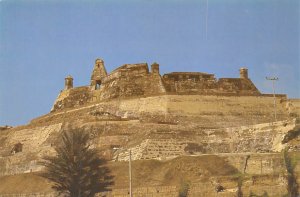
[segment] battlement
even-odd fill
[[[104,61],[100,59],[96,59],[94,67],[91,76],[91,81],[90,85],[80,89],[73,87],[73,78],[69,76],[65,78],[65,88],[61,93],[54,105],[53,111],[64,108],[63,106],[74,107],[81,105],[113,99],[120,98],[131,98],[173,94],[178,95],[224,95],[247,96],[260,96],[262,95],[252,82],[248,76],[248,68],[240,68],[240,78],[223,78],[217,79],[214,74],[199,72],[175,72],[167,73],[162,76],[160,75],[158,63],[153,63],[149,71],[148,63],[125,64],[117,68],[110,73],[107,73],[104,65]],[[76,98],[81,98],[80,102],[74,99]],[[79,93],[81,89],[83,93]],[[76,91],[71,90],[76,89]]]
[[[199,72],[174,72],[170,73],[163,75],[163,78],[171,78],[177,81],[179,80],[186,79],[198,80],[205,79],[215,79],[214,74],[211,74]]]

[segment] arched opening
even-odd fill
[[[101,80],[96,80],[95,90],[96,90],[100,89],[101,85]]]
[[[22,152],[23,144],[19,142],[20,143],[15,144],[12,149],[11,152],[13,154],[20,152]]]

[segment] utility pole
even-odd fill
[[[275,81],[279,80],[279,78],[277,77],[266,77],[266,80],[268,80],[272,81],[273,94],[274,102],[274,118],[275,122],[277,121],[277,117],[276,106],[276,102],[275,87]]]
[[[132,177],[131,162],[131,149],[129,149],[129,183],[130,193],[130,197],[132,197]]]

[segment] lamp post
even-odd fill
[[[275,122],[277,121],[277,117],[276,106],[276,102],[275,87],[275,81],[279,80],[279,78],[277,77],[266,77],[266,80],[268,80],[272,81],[273,94],[274,102],[274,118]]]
[[[129,149],[129,185],[130,193],[130,197],[132,197],[132,177],[131,162],[131,149]]]
[[[129,189],[130,197],[133,197],[132,192],[132,176],[131,161],[131,149],[129,149]],[[121,148],[114,147],[113,150],[123,150],[125,149]]]

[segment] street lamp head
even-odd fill
[[[279,80],[279,78],[277,77],[266,77],[266,80]]]

